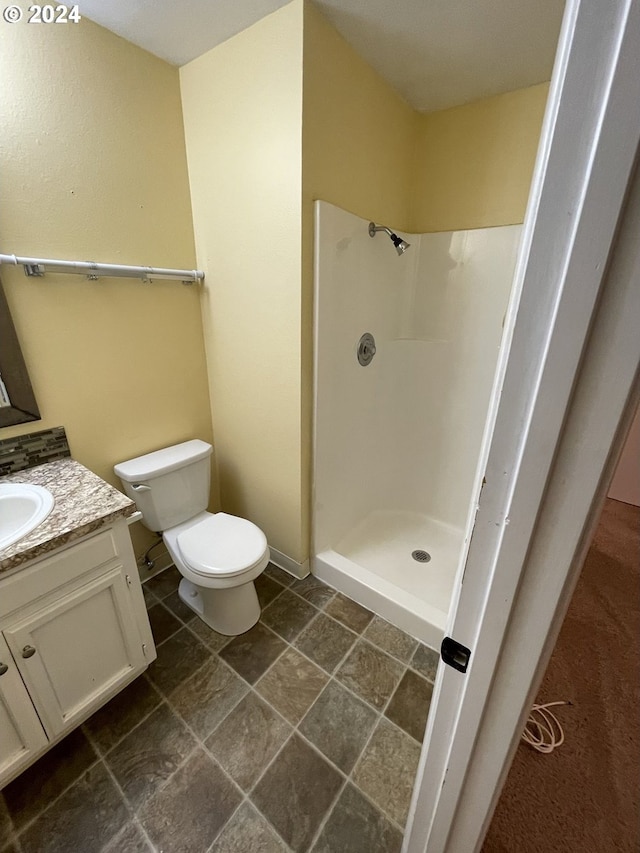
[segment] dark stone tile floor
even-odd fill
[[[172,567],[146,583],[144,592],[159,656],[150,669],[0,792],[0,853],[288,853],[399,853],[438,661],[437,654],[384,620],[310,576],[300,582],[271,564],[256,584],[263,611],[259,624],[237,639],[217,635],[177,598],[178,572]]]

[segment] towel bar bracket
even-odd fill
[[[23,268],[26,276],[31,277],[40,277],[44,276],[45,272],[43,265],[39,264],[24,264]]]

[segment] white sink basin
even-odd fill
[[[54,505],[54,498],[48,490],[36,485],[14,483],[0,484],[0,550],[6,548],[28,534],[47,518]]]

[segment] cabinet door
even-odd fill
[[[88,583],[51,594],[37,611],[6,626],[3,632],[37,711],[50,738],[74,726],[147,666],[144,650],[137,630],[133,604],[122,566],[107,571]]]
[[[14,776],[31,762],[33,756],[47,745],[48,741],[7,645],[0,634],[0,786]]]

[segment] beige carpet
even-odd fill
[[[574,705],[555,708],[565,731],[566,743],[549,755],[539,754],[525,744],[520,744],[481,853],[637,853],[640,847],[640,508],[608,499],[538,696],[539,703],[568,698]]]

